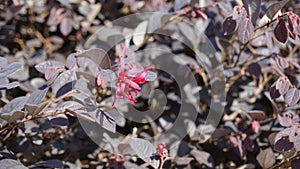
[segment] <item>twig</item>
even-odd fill
[[[297,152],[296,154],[289,158],[284,159],[284,160],[279,163],[274,165],[275,166],[273,166],[268,169],[277,169],[281,167],[283,165],[294,160],[299,159],[300,155],[300,152]]]

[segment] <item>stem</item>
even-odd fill
[[[299,159],[300,155],[300,152],[297,152],[296,154],[289,158],[284,159],[284,160],[277,164],[276,164],[269,168],[270,169],[275,169],[279,168],[283,165],[294,160]]]
[[[13,128],[18,126],[18,125],[22,124],[31,120],[34,120],[42,118],[46,118],[51,116],[55,116],[59,114],[63,114],[68,111],[66,110],[65,110],[62,112],[57,111],[51,114],[44,114],[45,109],[49,107],[52,104],[57,102],[67,97],[70,97],[75,91],[76,90],[72,90],[67,93],[63,95],[58,98],[52,98],[49,102],[39,113],[34,116],[28,117],[30,118],[25,118],[18,122],[12,125],[9,124],[7,127],[0,130],[0,134],[2,134],[6,131]]]
[[[263,35],[264,34],[266,33],[264,32],[260,34],[248,40],[250,41],[246,42],[247,43],[242,46],[244,47],[241,47],[238,55],[237,59],[234,64],[233,67],[236,67],[240,58],[240,57],[242,53],[246,48],[250,42],[251,42],[257,38]],[[288,12],[285,12],[285,13],[270,21],[254,29],[254,33],[255,32],[261,29],[262,29],[267,26],[267,27],[278,20],[279,19],[283,17],[288,15]]]
[[[253,31],[256,31],[265,27],[268,26],[276,21],[281,18],[289,14],[287,13],[289,12],[286,12],[276,18],[270,21],[269,21],[266,23],[254,29],[256,30]]]

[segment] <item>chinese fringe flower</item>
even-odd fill
[[[120,56],[120,71],[116,84],[117,88],[116,90],[116,94],[113,102],[113,106],[116,100],[117,99],[124,98],[124,97],[132,103],[135,103],[136,101],[133,97],[131,91],[132,91],[137,95],[139,90],[141,90],[140,84],[144,84],[147,80],[146,75],[147,72],[153,68],[149,67],[148,67],[141,72],[140,73],[137,69],[125,70],[124,56]],[[129,75],[134,73],[139,73],[133,77]]]
[[[157,152],[159,156],[164,158],[168,157],[168,150],[166,148],[166,144],[164,143],[160,143],[157,148]]]

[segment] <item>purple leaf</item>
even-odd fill
[[[91,49],[82,51],[82,53],[77,56],[79,57],[83,57],[88,58],[93,61],[96,65],[102,69],[110,69],[110,59],[106,52],[103,49],[97,48],[93,49]],[[95,70],[90,70],[93,71],[97,71]]]
[[[264,111],[256,110],[252,110],[254,111],[249,111],[248,113],[252,119],[253,120],[259,120],[257,121],[262,120],[263,120],[265,116],[265,112]]]
[[[44,74],[46,73],[47,69],[51,68],[56,69],[64,69],[64,64],[58,61],[46,61],[41,63],[40,63],[35,66],[36,69],[40,72]]]
[[[225,36],[228,35],[229,35],[235,32],[238,26],[237,21],[236,23],[236,19],[235,21],[232,16],[231,17],[227,17],[223,23],[223,31]]]
[[[233,8],[229,1],[220,1],[218,4],[219,8],[225,13],[225,16],[228,16],[232,14],[233,12]]]
[[[194,149],[190,152],[200,164],[204,164],[209,167],[212,168],[214,167],[214,162],[212,156],[208,153],[204,151],[200,151],[196,149]]]
[[[52,116],[48,117],[48,118],[52,124],[60,126],[67,126],[69,125],[69,121],[66,115],[64,114],[59,114],[55,116]]]
[[[183,7],[189,4],[190,4],[191,0],[175,0],[174,3],[174,11],[178,11],[179,10]]]
[[[277,91],[278,89],[278,92],[282,95],[286,94],[288,91],[290,86],[290,82],[288,78],[286,77],[281,77],[276,81],[276,85],[275,87]]]
[[[26,167],[20,162],[16,160],[12,159],[2,159],[1,161],[0,159],[0,164],[1,168],[10,169],[27,169],[27,167]]]
[[[300,97],[300,91],[296,88],[292,88],[290,89],[289,89],[285,96],[285,102],[290,106],[291,106],[295,105],[298,101]]]
[[[281,96],[281,95],[278,90],[277,90],[275,86],[272,86],[270,89],[270,95],[272,99],[275,99]]]
[[[259,154],[258,154],[256,158],[260,165],[264,168],[268,168],[272,167],[275,164],[276,160],[275,162],[275,157],[274,153],[271,148],[266,148],[268,149],[261,150]]]
[[[156,153],[156,149],[153,145],[153,144],[146,140],[138,138],[132,138],[130,141],[130,145],[133,150],[134,150],[138,157],[139,157],[150,164],[155,168],[158,168],[159,166],[160,162],[159,158],[155,155]]]
[[[294,146],[294,148],[298,151],[300,151],[300,136],[298,135],[296,136],[294,136],[293,140]],[[296,135],[298,133],[293,134]],[[297,128],[298,130],[300,129],[298,128]]]
[[[236,20],[238,25],[239,25],[241,24],[243,20],[247,19],[247,12],[244,7],[239,6],[235,6],[233,12],[232,16],[234,20]]]
[[[266,14],[269,19],[273,19],[273,18],[279,10],[281,10],[287,3],[288,2],[290,1],[288,0],[285,0],[275,3],[268,7],[267,12],[266,10]]]
[[[266,44],[268,48],[268,49],[273,51],[274,49],[274,42],[273,37],[269,31],[266,31],[265,34],[266,40]]]
[[[292,112],[285,112],[281,115],[278,115],[277,118],[281,126],[285,127],[289,127],[293,125],[293,123],[294,125],[296,121],[300,119],[299,118],[298,115]]]
[[[275,142],[274,147],[275,150],[279,152],[284,152],[288,151],[294,147],[293,141],[292,143],[291,141],[290,143],[289,138],[290,137],[286,136],[284,137],[283,137]]]
[[[66,63],[66,67],[69,69],[72,69],[77,67],[77,61],[76,54],[73,53],[71,54],[67,57]]]
[[[223,128],[217,128],[214,132],[211,137],[213,138],[211,139],[220,139],[230,134],[230,132]]]
[[[19,62],[16,62],[12,63],[1,68],[0,69],[0,79],[4,78],[14,73],[22,68],[22,64]]]
[[[59,160],[55,159],[51,159],[51,160],[44,161],[40,161],[34,164],[33,166],[37,167],[52,168],[57,168],[62,169],[64,168],[63,163]]]
[[[26,104],[28,97],[24,96],[20,96],[22,97],[16,97],[16,98],[12,100],[4,106],[0,114],[0,117],[7,121],[12,122],[13,122],[22,118],[25,116],[25,113],[21,111],[24,107],[25,103]]]
[[[248,72],[252,75],[258,78],[261,74],[262,73],[261,68],[261,66],[257,63],[251,63],[248,67]]]
[[[260,13],[261,4],[261,0],[243,0],[243,3],[247,12],[248,16],[251,17],[251,20],[254,25]]]
[[[39,104],[30,104],[26,103],[24,107],[25,107],[26,112],[32,115],[35,115],[39,113],[47,106],[48,102],[49,101],[44,101],[46,102],[43,102]]]
[[[54,79],[58,76],[59,72],[60,71],[54,68],[48,68],[45,73],[45,79],[48,81],[52,79]]]
[[[4,84],[0,82],[0,90],[5,89],[6,90],[14,88],[19,86],[20,85],[19,82],[6,83]]]
[[[49,88],[47,87],[43,87],[45,88],[37,89],[29,96],[29,97],[27,101],[27,104],[40,104],[46,95],[48,91]]]
[[[284,43],[287,41],[288,37],[288,29],[284,20],[282,19],[280,19],[274,30],[274,33],[276,38],[279,42]]]
[[[115,132],[116,130],[116,123],[115,121],[110,115],[103,111],[99,109],[98,108],[95,115],[96,119],[96,122],[102,126],[104,128],[112,132]]]
[[[240,140],[240,136],[236,136],[238,137],[230,137],[229,139],[232,144],[233,144],[234,150],[241,159],[246,160],[246,150],[244,145],[243,144],[241,138]]]
[[[55,81],[52,86],[52,92],[53,94],[56,98],[61,96],[72,90],[76,80],[77,80],[77,77],[74,71],[69,70],[60,74]]]
[[[69,35],[72,30],[72,23],[69,18],[64,17],[61,22],[60,27],[60,32],[65,36]]]
[[[72,7],[69,2],[68,0],[56,0],[59,2],[69,8],[73,8]]]
[[[187,157],[175,157],[174,162],[177,164],[175,165],[182,166],[186,166],[190,163],[192,163],[190,162],[194,159],[193,158]]]
[[[78,110],[74,112],[76,113],[75,115],[86,120],[88,120],[94,122],[95,122],[105,129],[114,133],[116,130],[116,123],[114,119],[107,113],[97,108],[98,109],[95,109],[91,108],[93,109],[83,110]]]
[[[63,110],[68,109],[74,111],[79,110],[83,110],[85,107],[81,104],[77,102],[73,101],[66,101],[62,103],[57,107],[61,110]]]
[[[292,169],[299,169],[300,167],[300,159],[296,159],[292,161],[291,164]]]
[[[238,31],[238,37],[241,42],[245,44],[245,43],[249,41],[252,36],[252,35],[254,31],[254,27],[252,23],[248,18],[244,18],[239,24]]]
[[[246,149],[247,150],[251,152],[254,150],[254,144],[252,140],[247,136],[244,140],[244,145]]]
[[[274,57],[272,58],[274,59],[276,63],[279,68],[284,69],[289,67],[289,64],[286,59],[278,55],[277,55]]]

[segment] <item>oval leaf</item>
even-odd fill
[[[290,89],[289,89],[285,96],[285,102],[290,106],[291,106],[295,105],[298,101],[300,97],[300,91],[296,88],[292,88]]]
[[[212,168],[214,167],[214,163],[213,159],[209,153],[202,151],[196,150],[198,149],[194,149],[190,152],[200,164],[204,164],[209,167]]]
[[[139,46],[143,45],[145,38],[147,28],[148,22],[149,21],[144,21],[142,22],[138,25],[134,31],[133,38],[133,42],[136,46],[141,47]]]
[[[72,30],[72,23],[69,18],[66,18],[66,17],[62,19],[60,26],[60,32],[65,36],[69,35]]]
[[[247,42],[248,42],[252,35],[254,31],[254,27],[251,21],[247,18],[246,18],[242,20],[241,19],[241,23],[239,23],[238,33],[238,37],[241,42],[245,44]]]
[[[227,17],[223,23],[223,31],[225,36],[234,33],[238,25],[236,21],[237,20],[234,20],[232,16],[231,17]]]
[[[158,168],[159,166],[160,161],[159,160],[155,154],[156,154],[156,149],[149,141],[142,139],[138,138],[134,138],[130,140],[130,145],[133,150],[134,150],[138,157],[139,157],[145,161],[146,162],[150,163],[154,168]]]
[[[287,41],[288,37],[288,29],[284,20],[282,19],[280,19],[274,30],[274,33],[276,38],[279,42],[284,43]]]
[[[268,148],[264,150],[261,150],[259,154],[258,154],[256,158],[259,163],[263,168],[267,168],[271,167],[275,164],[276,160],[275,162],[275,157],[274,153],[271,148]]]
[[[290,86],[290,82],[287,77],[280,77],[276,82],[276,86],[275,86],[277,90],[278,90],[281,95],[284,95],[288,91]]]
[[[273,18],[279,10],[281,10],[287,3],[288,2],[290,1],[288,0],[285,0],[275,3],[268,7],[267,12],[266,10],[266,14],[269,19],[273,19]]]
[[[248,67],[248,72],[252,75],[258,78],[261,74],[262,73],[261,68],[261,66],[257,63],[251,63]]]

